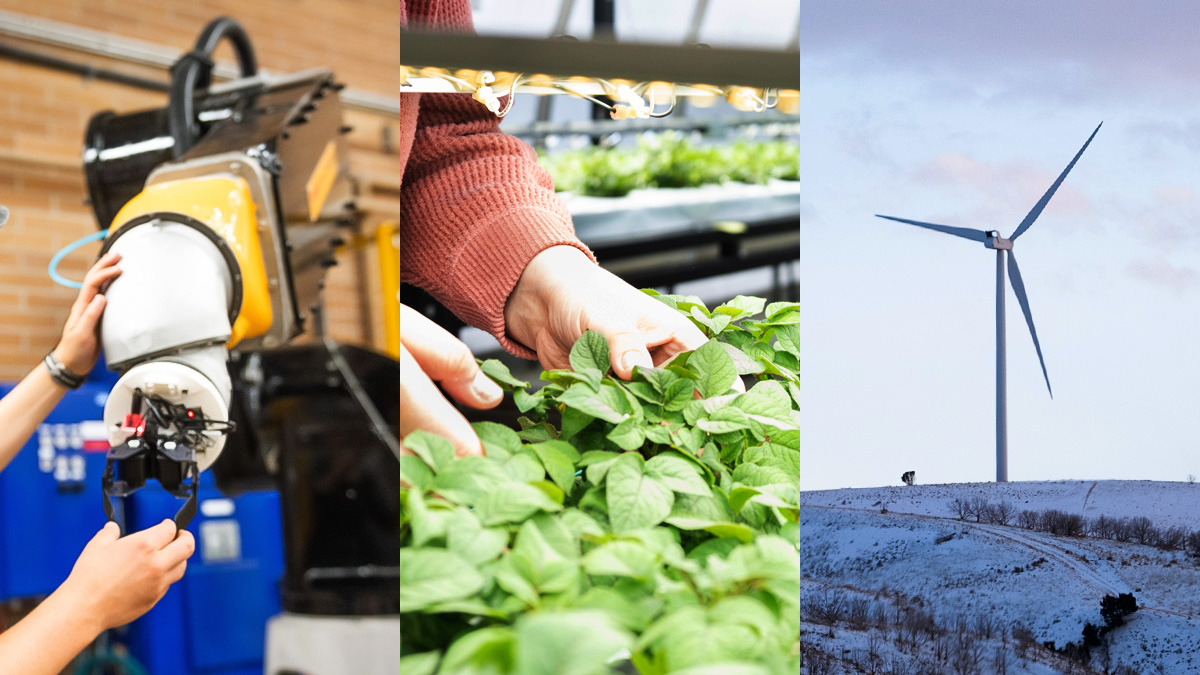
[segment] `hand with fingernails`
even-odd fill
[[[125,625],[150,610],[185,573],[188,559],[195,551],[195,539],[189,531],[177,529],[173,521],[165,520],[155,526],[122,538],[117,524],[109,521],[87,544],[77,560],[72,571],[58,591],[75,597],[77,611],[93,625],[97,632]]]
[[[482,372],[469,348],[450,333],[417,311],[402,305],[400,313],[401,336],[400,357],[400,430],[402,439],[412,431],[420,429],[443,436],[451,441],[458,456],[484,454],[481,442],[466,419],[440,392],[434,382],[440,383],[445,391],[457,401],[477,409],[492,408],[501,402],[503,393],[500,387]]]
[[[708,341],[702,332],[683,315],[638,290],[592,262],[583,252],[571,246],[556,246],[543,250],[528,263],[506,303],[504,314],[508,337],[534,351],[545,369],[570,368],[569,353],[576,340],[589,328],[603,335],[609,343],[612,368],[616,376],[629,380],[635,366],[658,367],[681,352],[694,350]],[[440,393],[434,383],[439,382],[452,398],[475,409],[491,408],[500,403],[504,392],[480,370],[467,346],[415,310],[401,306],[401,437],[419,428],[450,439],[458,456],[483,454],[482,445],[469,423]],[[740,379],[733,387],[745,391]]]
[[[634,366],[651,367],[660,365],[682,352],[696,349],[708,341],[703,333],[686,317],[633,287],[615,275],[593,263],[578,249],[568,246],[557,246],[546,249],[533,258],[524,270],[505,307],[505,322],[510,338],[535,351],[542,366],[547,369],[569,368],[569,353],[576,340],[588,329],[601,333],[609,342],[612,369],[618,377],[629,380]]]
[[[20,621],[0,633],[0,672],[34,675],[54,675],[64,671],[73,659],[103,632],[129,623],[151,609],[183,575],[195,547],[194,537],[187,531],[177,531],[174,522],[167,520],[146,530],[121,538],[118,526],[110,521],[85,546],[66,581]]]
[[[75,375],[86,375],[96,364],[100,349],[99,325],[106,303],[104,293],[110,283],[122,273],[117,265],[121,257],[118,253],[110,252],[97,261],[86,275],[66,322],[60,341],[54,350],[55,358]]]

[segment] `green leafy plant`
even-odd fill
[[[512,393],[522,413],[519,430],[492,423],[476,423],[487,457],[455,457],[448,440],[417,431],[402,440],[412,455],[401,456],[402,506],[401,595],[403,673],[419,675],[521,674],[770,675],[799,672],[799,306],[794,303],[772,303],[742,295],[710,311],[698,298],[650,294],[690,318],[711,340],[656,369],[636,368],[630,382],[609,374],[609,348],[602,335],[586,331],[570,352],[571,369],[544,371],[545,385],[533,392],[497,361],[482,362],[485,372]],[[744,393],[734,387],[740,376],[751,384]]]
[[[783,141],[754,142],[741,141],[725,146],[699,146],[679,132],[669,131],[655,135],[643,135],[635,148],[595,148],[541,155],[539,161],[550,174],[557,189],[591,196],[612,197],[622,196],[637,188],[687,188],[730,181],[763,184],[773,179],[799,181],[799,145]]]

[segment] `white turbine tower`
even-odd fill
[[[1007,270],[1012,282],[1012,286],[1030,331],[1051,399],[1053,397],[1045,364],[1033,321],[1025,289],[1013,251],[1014,241],[1032,226],[1099,130],[1102,122],[1092,133],[1079,151],[1046,192],[1016,228],[1011,237],[1006,239],[999,236],[999,232],[947,226],[877,214],[878,217],[937,231],[980,242],[997,253],[996,295],[996,442],[997,482],[1008,481],[1007,460],[1007,415],[1005,333],[1005,254],[1007,250]]]

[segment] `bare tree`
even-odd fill
[[[974,514],[970,500],[965,500],[961,498],[955,498],[950,504],[951,509],[957,516],[959,520],[966,520]]]
[[[1190,554],[1196,557],[1200,557],[1200,530],[1197,530],[1190,533],[1187,538],[1187,549]]]
[[[998,524],[1007,526],[1014,515],[1015,510],[1012,504],[1003,500],[993,507],[994,522]]]
[[[1142,544],[1153,545],[1156,541],[1158,533],[1151,520],[1143,515],[1132,519],[1130,522],[1130,532],[1132,540],[1137,543]]]
[[[994,653],[992,662],[994,675],[1008,675],[1009,669],[1009,650],[1007,641],[1002,641],[996,648]]]
[[[1104,515],[1103,514],[1089,523],[1089,532],[1095,537],[1105,539],[1113,539],[1115,534],[1116,524],[1115,520]]]
[[[1176,526],[1159,530],[1156,545],[1159,548],[1165,550],[1179,550],[1185,548],[1188,535],[1187,529],[1181,526]]]
[[[1033,530],[1038,529],[1040,520],[1039,515],[1037,512],[1030,510],[1022,510],[1017,517],[1017,523],[1021,528]]]
[[[846,607],[846,619],[852,629],[860,631],[867,629],[870,625],[870,602],[867,598],[857,597],[847,602]]]
[[[1015,651],[1018,658],[1024,659],[1030,647],[1037,645],[1036,638],[1030,629],[1020,624],[1017,624],[1012,627],[1011,632],[1015,646]]]
[[[983,657],[983,648],[976,636],[967,631],[955,632],[952,638],[950,664],[952,671],[955,675],[979,675],[981,662]]]
[[[988,510],[989,506],[985,498],[981,496],[976,496],[970,499],[970,508],[972,513],[975,517],[977,522],[981,522],[981,519]]]

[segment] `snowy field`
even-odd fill
[[[976,665],[945,666],[943,672],[984,673],[1106,672],[1122,666],[1142,674],[1200,674],[1200,563],[1183,551],[1163,551],[1149,546],[1088,538],[1058,537],[1017,527],[959,521],[950,503],[954,500],[981,497],[992,503],[1007,501],[1019,511],[1055,509],[1088,517],[1149,517],[1157,527],[1200,529],[1200,485],[1151,482],[1077,482],[942,485],[805,492],[803,569],[807,596],[817,602],[807,609],[806,645],[839,658],[826,672],[927,673],[944,667],[932,654],[934,630],[925,646],[904,645],[898,628],[856,630],[846,618],[836,622],[811,620],[823,598],[831,604],[837,595],[849,603],[857,592],[872,605],[909,608],[930,613],[949,641],[959,628],[984,620],[987,635],[975,635]],[[1100,610],[1102,597],[1132,592],[1140,609],[1107,636],[1107,649],[1091,649],[1090,671],[1036,645],[1017,656],[1011,628],[1023,626],[1038,643],[1080,643],[1084,624],[1105,625]],[[908,672],[897,666],[864,666],[867,662],[892,663],[915,663]]]

